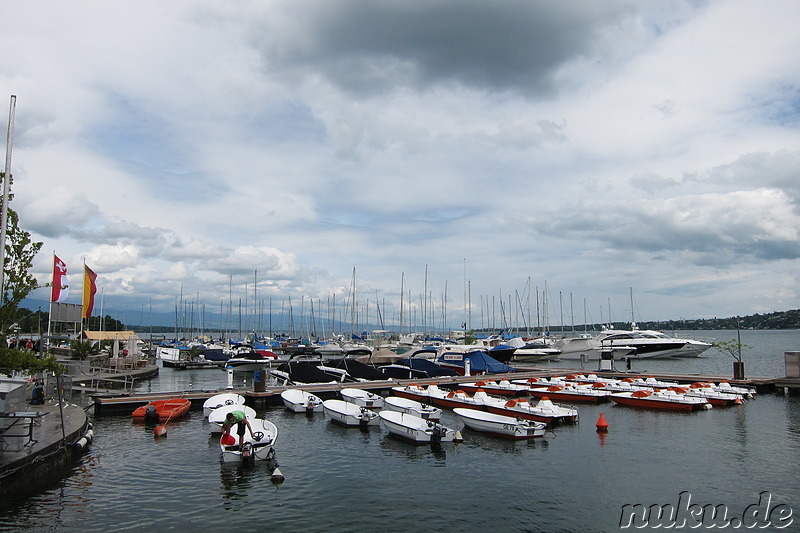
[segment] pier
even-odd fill
[[[396,379],[378,381],[356,382],[335,382],[280,386],[265,386],[263,391],[257,391],[253,389],[233,388],[209,389],[205,390],[126,394],[110,393],[97,393],[92,395],[95,416],[130,414],[136,408],[152,401],[177,397],[188,399],[192,402],[192,409],[199,409],[206,400],[212,396],[225,392],[235,393],[244,396],[247,404],[256,408],[263,408],[282,405],[281,393],[288,389],[298,389],[314,393],[324,399],[335,398],[343,388],[359,388],[384,394],[394,387],[407,385],[411,383],[437,384],[446,388],[456,387],[461,383],[472,382],[482,379],[523,379],[593,373],[600,377],[621,379],[627,377],[653,377],[659,380],[673,381],[683,384],[712,381],[716,382],[727,381],[734,385],[754,387],[758,393],[770,393],[792,386],[784,382],[788,378],[772,378],[756,377],[744,379],[732,379],[727,376],[667,373],[643,373],[612,371],[599,371],[589,372],[585,370],[544,367],[517,367],[521,370],[513,373],[465,376],[452,376],[433,378],[400,380]],[[800,385],[800,379],[795,379],[795,391]]]

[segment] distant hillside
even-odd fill
[[[668,330],[706,330],[743,329],[800,329],[800,309],[783,311],[764,314],[757,314],[748,316],[690,320],[674,320],[637,323],[641,329]]]

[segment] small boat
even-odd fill
[[[520,396],[528,394],[530,390],[528,386],[517,383],[512,383],[506,379],[502,379],[498,381],[491,380],[483,381],[479,381],[472,383],[459,383],[459,388],[469,393],[474,393],[479,389],[484,390],[487,394],[501,396]]]
[[[354,388],[343,388],[340,392],[343,399],[358,406],[373,409],[380,409],[384,406],[384,401],[383,397],[365,390]]]
[[[253,432],[253,436],[246,430],[241,448],[238,442],[238,436],[233,429],[230,434],[220,436],[220,449],[223,463],[240,462],[251,463],[257,460],[263,461],[274,457],[274,447],[278,434],[278,428],[272,423],[266,419],[248,419]]]
[[[744,397],[740,394],[729,392],[722,392],[714,388],[711,384],[696,382],[687,387],[684,386],[672,388],[676,392],[697,397],[705,398],[714,406],[727,406],[740,405],[744,403]]]
[[[416,443],[431,443],[461,441],[460,437],[454,429],[449,428],[431,420],[427,420],[411,414],[398,412],[391,410],[383,410],[378,413],[381,421],[386,429],[392,434],[403,439]]]
[[[485,408],[488,412],[517,418],[521,418],[546,423],[544,424],[565,423],[573,423],[577,421],[578,415],[578,411],[573,407],[560,405],[554,403],[547,397],[542,397],[536,404],[532,404],[525,398],[510,399],[504,403],[487,403]]]
[[[407,385],[394,387],[390,390],[396,396],[416,401],[422,403],[428,403],[430,402],[427,388],[416,383],[410,383]]]
[[[297,413],[301,412],[310,413],[323,411],[323,401],[317,396],[302,390],[296,389],[287,389],[281,393],[282,400],[286,408]]]
[[[630,392],[621,392],[612,394],[611,399],[615,402],[621,405],[637,407],[682,411],[694,411],[708,409],[712,407],[708,400],[704,398],[688,396],[668,389],[666,390],[641,390]]]
[[[596,388],[592,386],[581,386],[565,382],[564,384],[558,385],[553,385],[543,388],[531,389],[530,394],[535,397],[540,398],[545,396],[558,400],[568,402],[576,402],[595,403],[608,401],[612,393],[608,391]]]
[[[210,397],[203,403],[203,414],[206,419],[214,409],[227,405],[243,405],[245,402],[245,398],[241,395],[234,393],[222,393]]]
[[[539,422],[471,409],[455,408],[453,411],[465,425],[471,429],[497,437],[518,440],[544,436],[546,429],[546,423]]]
[[[427,420],[438,420],[441,418],[442,410],[436,407],[422,403],[418,401],[395,396],[390,396],[384,399],[384,405],[385,409],[414,415]]]
[[[249,420],[256,418],[256,413],[253,408],[245,405],[233,405],[225,405],[213,410],[208,417],[208,420],[211,426],[211,433],[220,433],[228,412],[235,411],[241,411],[245,413],[245,417]]]
[[[165,421],[187,415],[191,407],[191,401],[183,398],[172,398],[174,399],[156,400],[151,402],[144,406],[139,407],[133,411],[132,416],[135,420],[156,421]]]
[[[380,421],[377,413],[367,408],[358,406],[352,403],[341,400],[331,399],[323,401],[324,412],[334,421],[347,426],[362,426],[378,425]]]
[[[461,390],[446,392],[437,388],[437,392],[430,395],[429,400],[432,404],[438,407],[450,409],[460,407],[478,409],[483,409],[486,403],[489,398],[483,390],[478,389],[473,396],[468,395],[465,391]]]
[[[271,352],[261,351],[255,351],[250,347],[240,346],[226,362],[225,366],[232,368],[234,372],[253,372],[269,368],[277,362],[277,355]]]

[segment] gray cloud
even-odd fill
[[[267,41],[263,46],[268,69],[304,67],[324,75],[334,85],[358,94],[382,93],[404,87],[423,89],[435,84],[457,84],[474,89],[545,96],[552,95],[558,87],[557,75],[559,68],[569,61],[596,54],[594,49],[610,27],[621,26],[634,13],[636,3],[625,0],[601,2],[535,2],[516,0],[488,3],[477,0],[438,0],[431,2],[364,2],[353,0],[333,2],[320,0],[286,4],[283,17],[304,21],[283,31],[278,26],[284,19],[279,16],[257,30]],[[273,41],[274,33],[281,34],[281,39]]]

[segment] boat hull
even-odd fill
[[[438,420],[441,418],[442,410],[436,407],[411,399],[394,396],[390,396],[385,399],[384,404],[384,409],[414,415],[426,420]]]
[[[323,411],[323,401],[318,397],[305,391],[294,389],[289,389],[281,393],[281,397],[285,407],[290,410],[296,413],[311,413]]]
[[[205,418],[208,418],[212,411],[220,407],[227,405],[243,405],[245,402],[245,398],[241,395],[233,393],[223,393],[212,396],[203,403],[203,414]]]
[[[323,401],[323,406],[325,414],[333,421],[346,426],[359,427],[379,425],[380,420],[376,412],[345,401],[332,399]]]
[[[224,435],[220,437],[220,449],[222,462],[227,463],[233,463],[246,461],[249,459],[255,461],[264,461],[274,457],[274,448],[278,435],[278,429],[272,422],[262,419],[250,419],[249,421],[255,436],[251,436],[246,430],[243,440],[248,446],[240,447],[238,441],[238,436],[233,432],[227,436],[235,439],[235,444],[228,444],[222,443],[227,437]]]
[[[462,421],[470,429],[500,438],[515,440],[521,440],[544,436],[547,427],[544,423],[527,420],[522,420],[512,417],[488,412],[457,408],[453,411]]]
[[[392,434],[402,439],[420,444],[443,442],[451,442],[455,440],[456,436],[455,430],[446,427],[431,420],[426,420],[411,414],[388,410],[381,410],[379,414],[380,419],[385,428]]]

